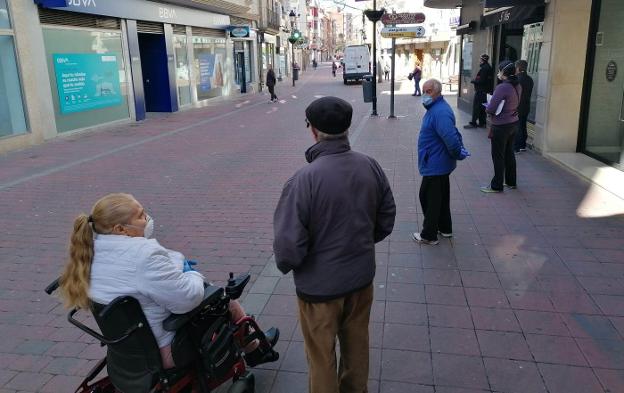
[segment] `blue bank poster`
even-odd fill
[[[203,53],[198,55],[199,65],[199,71],[200,83],[199,87],[201,92],[206,92],[212,89],[211,83],[211,79],[214,75],[215,63],[215,55],[208,53]]]
[[[53,58],[61,113],[68,114],[82,112],[112,106],[120,105],[123,101],[120,87],[118,57],[115,53],[103,54],[90,54],[53,54]]]

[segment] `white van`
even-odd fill
[[[370,52],[367,45],[350,45],[345,48],[343,62],[343,79],[345,85],[349,80],[353,80],[357,81],[363,79],[364,75],[371,75],[370,62]]]

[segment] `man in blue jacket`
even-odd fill
[[[455,117],[452,109],[442,96],[442,85],[437,79],[429,79],[423,86],[422,102],[427,111],[423,119],[418,141],[418,165],[422,180],[419,193],[419,197],[424,215],[423,227],[420,233],[416,232],[412,234],[413,240],[420,243],[434,245],[439,243],[437,234],[448,238],[452,237],[452,224],[450,208],[450,185],[449,178],[450,174],[456,167],[456,161],[464,159],[470,155],[463,145],[462,137],[455,125]]]

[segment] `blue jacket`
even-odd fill
[[[418,140],[418,161],[419,171],[422,176],[436,176],[450,174],[456,167],[456,160],[463,160],[465,156],[462,152],[463,143],[461,135],[455,125],[455,117],[452,109],[442,96],[440,97],[427,107],[427,112],[422,121],[421,129]]]

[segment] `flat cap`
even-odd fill
[[[489,60],[489,55],[485,54],[482,54],[480,57],[482,60],[487,61]]]
[[[305,112],[307,120],[318,130],[324,133],[333,135],[343,133],[348,130],[351,124],[353,110],[351,105],[344,100],[337,97],[327,96],[318,99],[314,101],[307,107]]]

